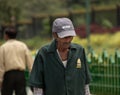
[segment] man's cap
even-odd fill
[[[59,18],[55,19],[55,21],[53,23],[52,32],[56,32],[58,36],[58,37],[62,38],[70,36],[76,36],[76,34],[74,28],[74,27],[71,20],[67,18]]]

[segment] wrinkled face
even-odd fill
[[[73,38],[72,36],[70,36],[63,38],[58,38],[58,40],[57,38],[58,44],[61,48],[68,49]]]
[[[64,49],[68,49],[70,46],[70,44],[73,38],[73,36],[63,37],[65,38],[59,38],[56,33],[56,36],[53,36],[56,38],[57,42],[57,46],[60,48]]]
[[[70,44],[73,38],[72,36],[68,36],[68,37],[61,38],[57,38],[58,43],[58,47],[64,49],[68,49],[70,46]]]

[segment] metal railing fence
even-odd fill
[[[100,56],[96,56],[95,52],[93,51],[91,52],[89,57],[88,58],[88,62],[90,63],[89,66],[92,78],[92,80],[90,86],[91,93],[97,95],[120,95],[120,54],[118,50],[116,50],[114,55],[109,55],[105,49],[102,54]]]

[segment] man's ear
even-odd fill
[[[8,35],[4,33],[4,39],[7,40],[9,39]]]
[[[54,38],[57,39],[58,37],[57,33],[54,32],[52,33]]]

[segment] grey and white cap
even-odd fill
[[[76,34],[74,28],[74,27],[71,20],[67,18],[58,18],[54,20],[52,28],[52,32],[56,32],[58,36],[58,37],[62,38],[70,36],[76,36]]]

